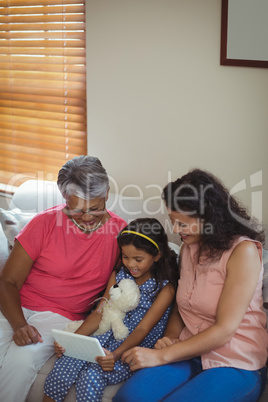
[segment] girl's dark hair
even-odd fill
[[[154,257],[158,254],[159,250],[161,252],[161,256],[159,260],[152,265],[151,274],[158,284],[162,284],[163,280],[168,280],[174,287],[176,289],[178,281],[178,266],[176,253],[172,250],[170,248],[168,244],[168,239],[164,229],[160,222],[156,219],[152,218],[139,218],[128,224],[119,234],[117,239],[120,250],[123,246],[132,245],[138,249],[142,250]],[[158,245],[159,249],[149,240],[136,234],[130,233],[121,233],[127,230],[129,230],[137,232],[149,237],[151,239]],[[122,259],[122,255],[120,255],[120,259]],[[118,265],[117,270],[120,269]]]
[[[253,240],[257,240],[263,243],[265,239],[264,232],[257,221],[250,217],[246,209],[235,197],[231,195],[226,187],[222,184],[220,180],[210,173],[199,169],[195,169],[173,182],[168,183],[164,189],[162,195],[167,207],[173,211],[181,213],[185,213],[192,217],[201,219],[203,223],[200,245],[199,256],[202,254],[210,258],[220,258],[222,252],[229,249],[232,245],[237,237],[242,236],[246,236]]]

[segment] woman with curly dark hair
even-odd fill
[[[229,192],[218,179],[211,174],[196,168],[165,187],[163,191],[163,196],[175,233],[179,234],[183,243],[180,252],[180,277],[175,306],[163,338],[156,343],[154,350],[134,348],[126,352],[122,358],[126,363],[133,362],[133,371],[147,367],[147,370],[139,370],[119,391],[113,401],[119,402],[124,401],[190,401],[257,401],[265,386],[268,343],[268,335],[266,331],[266,316],[262,307],[262,279],[263,275],[262,252],[264,234],[258,223],[249,216],[246,210]]]

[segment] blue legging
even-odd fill
[[[264,389],[266,381],[266,368],[254,371],[244,370],[226,367],[222,367],[205,370],[202,369],[201,358],[195,358],[190,360],[174,363],[168,365],[142,369],[136,372],[120,389],[113,399],[113,402],[157,402],[161,401],[170,402],[177,402],[181,401],[192,402],[200,401],[205,402],[227,402],[231,401],[242,402],[253,402],[257,401]]]

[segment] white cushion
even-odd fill
[[[0,220],[3,230],[8,242],[8,247],[10,251],[14,245],[14,238],[20,231],[36,214],[36,213],[23,212],[18,208],[11,210],[0,209]]]
[[[65,202],[57,186],[56,182],[39,180],[28,180],[19,186],[16,190],[11,200],[10,209],[18,208],[26,212],[39,212],[54,206],[59,205]]]
[[[179,256],[180,251],[180,247],[179,245],[172,242],[168,242],[168,244],[171,250],[172,250]]]

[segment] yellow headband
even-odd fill
[[[158,244],[153,240],[149,237],[141,233],[129,230],[124,230],[126,231],[121,232],[121,234],[127,233],[134,234],[138,235],[148,240],[155,245],[155,246],[158,250],[159,252],[160,250]]]

